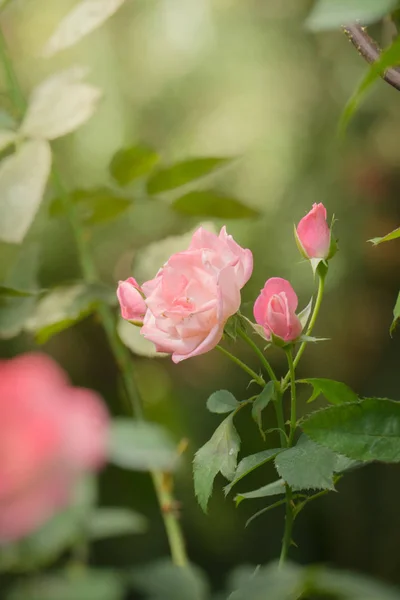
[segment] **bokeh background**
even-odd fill
[[[69,190],[110,184],[109,163],[117,149],[142,142],[155,148],[166,163],[197,156],[234,156],[238,159],[213,178],[213,188],[237,197],[260,213],[259,218],[227,221],[228,231],[244,246],[253,249],[255,273],[243,292],[244,310],[251,311],[251,303],[269,276],[288,277],[305,307],[315,289],[310,267],[299,258],[291,228],[315,202],[322,202],[337,219],[335,230],[341,250],[331,263],[325,300],[315,332],[331,340],[307,349],[298,375],[327,377],[346,382],[362,396],[399,397],[400,336],[390,339],[388,332],[398,287],[400,256],[396,243],[374,248],[366,241],[398,227],[400,211],[399,93],[380,81],[351,122],[346,139],[338,139],[337,126],[342,108],[367,67],[341,32],[310,33],[303,24],[312,3],[306,0],[129,0],[105,25],[71,49],[45,61],[39,53],[59,21],[75,3],[71,0],[15,0],[5,12],[3,25],[23,88],[28,92],[49,73],[76,63],[90,67],[90,80],[103,89],[104,96],[96,115],[80,130],[55,144],[60,169]],[[194,497],[190,465],[195,451],[208,440],[220,420],[206,411],[205,402],[212,390],[227,388],[240,400],[248,397],[247,378],[216,351],[174,366],[170,360],[133,356],[147,416],[168,426],[177,441],[186,437],[189,443],[176,483],[190,558],[208,572],[216,590],[222,587],[228,572],[239,563],[265,563],[278,556],[284,512],[277,509],[244,528],[247,518],[265,505],[263,500],[245,502],[236,510],[232,499],[222,494],[223,479],[218,476],[207,516],[202,513]],[[370,465],[343,478],[337,492],[309,505],[296,522],[293,558],[300,563],[321,562],[361,571],[400,584],[399,530],[400,466]],[[133,207],[112,222],[92,228],[89,242],[103,281],[111,286],[129,275],[137,257],[146,256],[146,245],[190,231],[200,220],[176,215],[165,201],[148,200],[139,185],[135,191]],[[91,561],[97,566],[119,566],[142,563],[167,553],[166,540],[149,476],[108,468],[100,478],[102,504],[131,506],[149,516],[150,526],[147,534],[96,543],[92,548]],[[96,388],[113,411],[118,414],[118,374],[103,333],[95,319],[90,317],[49,340],[43,348],[66,368],[75,384]],[[51,191],[22,248],[0,244],[0,275],[4,276],[39,244],[40,284],[45,287],[80,278],[80,272],[74,242],[66,219],[48,217]],[[244,453],[255,453],[265,447],[249,414],[242,410],[236,419]],[[0,342],[1,357],[8,357],[36,346],[32,335],[25,333]],[[260,469],[241,484],[243,491],[261,486],[274,478],[273,466]],[[275,368],[285,373],[284,355],[277,351],[270,355]],[[238,343],[236,351],[257,369],[252,356]],[[274,426],[274,414],[267,410],[265,422]],[[2,108],[9,109],[7,97],[0,97]],[[300,400],[300,411],[308,410]]]

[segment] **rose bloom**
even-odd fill
[[[58,511],[67,505],[76,482],[83,472],[97,469],[104,463],[107,443],[108,415],[100,397],[91,390],[73,387],[69,383],[65,374],[55,362],[45,354],[24,354],[11,360],[0,361],[0,542],[12,541],[32,532]]]
[[[272,334],[286,342],[290,342],[298,338],[302,331],[302,326],[298,317],[295,313],[298,303],[298,298],[291,285],[287,280],[275,277],[268,279],[254,305],[254,316],[257,323],[263,327],[265,333],[266,339],[271,340]]]
[[[117,293],[118,300],[121,308],[121,315],[124,319],[135,322],[134,323],[143,321],[144,316],[147,309],[145,302],[142,295],[141,288],[132,276],[125,281],[120,281],[118,286]]]
[[[322,203],[314,204],[311,210],[298,224],[296,232],[298,241],[306,257],[310,259],[317,258],[326,259],[329,255],[331,240],[331,233],[326,221],[327,217],[327,213],[326,209]]]
[[[172,360],[176,363],[188,358],[206,353],[217,345],[221,339],[226,320],[238,311],[241,300],[240,291],[251,276],[253,265],[252,252],[238,245],[223,227],[218,236],[202,228],[198,229],[194,234],[188,250],[173,255],[159,271],[155,278],[143,284],[141,290],[144,294],[147,310],[143,320],[142,335],[155,344],[157,351],[172,354]],[[129,312],[129,307],[120,302],[123,314]]]

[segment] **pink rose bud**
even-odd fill
[[[120,304],[122,317],[128,321],[142,322],[147,309],[140,287],[134,278],[131,277],[124,281],[120,281],[117,290],[117,296]]]
[[[65,374],[52,359],[43,354],[26,354],[10,360],[0,362],[0,543],[16,540],[32,532],[69,503],[75,485],[84,472],[96,470],[105,462],[108,436],[108,415],[100,397],[91,390],[73,387],[69,383]]]
[[[172,360],[176,363],[188,358],[206,353],[215,347],[221,339],[226,321],[239,310],[241,299],[240,291],[251,276],[253,265],[252,252],[238,245],[223,227],[219,236],[200,227],[194,234],[188,250],[173,255],[160,270],[155,278],[142,285],[146,298],[147,310],[141,332],[144,337],[155,344],[157,351],[172,354]]]
[[[298,317],[295,313],[298,303],[298,298],[291,285],[287,280],[280,278],[270,278],[266,283],[254,305],[254,315],[256,322],[264,328],[266,337],[269,341],[272,335],[281,339],[286,342],[290,342],[298,338],[302,331],[302,326]]]
[[[331,233],[326,221],[327,217],[327,213],[326,209],[322,203],[314,204],[311,210],[299,223],[296,231],[298,243],[306,258],[311,259],[315,258],[320,259],[325,259],[329,256],[331,241]]]

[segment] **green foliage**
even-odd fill
[[[240,438],[233,424],[233,416],[231,413],[218,427],[209,441],[197,451],[193,463],[194,484],[196,496],[201,507],[206,512],[209,499],[212,493],[213,483],[216,476],[219,472],[227,479],[230,480],[234,479],[237,462],[237,457],[240,446]]]
[[[229,596],[228,600],[298,600],[302,594],[304,587],[304,577],[302,569],[296,565],[287,563],[278,569],[277,563],[273,563],[255,570],[251,576],[243,581],[239,589],[234,592]]]
[[[15,288],[10,286],[0,285],[0,297],[27,297],[39,295],[40,291],[38,290],[24,290]]]
[[[252,412],[251,410],[252,417],[257,424],[262,435],[264,436],[262,420],[262,411],[267,407],[271,400],[273,400],[275,388],[274,389],[274,384],[271,380],[270,382],[268,382],[259,395],[254,401],[252,407]]]
[[[145,517],[137,512],[131,510],[120,508],[98,508],[89,515],[85,525],[87,536],[92,540],[103,539],[109,537],[142,533],[146,531],[147,525]]]
[[[204,177],[226,165],[233,160],[230,158],[220,158],[206,157],[204,158],[197,158],[183,161],[157,171],[149,180],[147,186],[147,190],[150,195],[154,195],[175,189]]]
[[[211,412],[219,414],[228,413],[234,411],[241,405],[229,391],[225,390],[220,390],[215,392],[208,398],[207,403],[207,409]]]
[[[331,407],[311,414],[302,424],[302,428],[308,436],[316,442],[334,451],[356,460],[364,461],[375,460],[387,462],[400,462],[400,403],[386,399],[367,398],[356,403],[348,403]]]
[[[131,198],[122,197],[113,191],[105,187],[90,189],[79,189],[72,192],[68,195],[67,201],[74,203],[76,207],[77,216],[82,223],[88,226],[106,222],[115,218],[133,206],[134,202]],[[65,202],[63,198],[55,198],[51,204],[50,211],[50,216],[58,216],[64,214],[65,210]]]
[[[141,422],[136,422],[126,418],[117,418],[112,421],[109,444],[109,461],[123,468],[142,471],[155,470],[166,472],[174,470],[177,465],[178,459],[176,447],[167,430],[155,423]]]
[[[323,394],[328,401],[332,404],[340,404],[348,402],[354,402],[358,401],[358,395],[350,389],[346,384],[333,380],[321,378],[308,378],[300,380],[300,383],[305,383],[313,386],[313,393],[307,402],[311,402],[318,398],[320,394]]]
[[[274,459],[281,450],[278,448],[274,448],[259,452],[255,454],[247,456],[240,461],[238,465],[233,479],[229,485],[227,485],[224,489],[226,495],[231,491],[232,487],[238,483],[241,479],[259,467]]]
[[[155,563],[134,569],[130,578],[135,589],[145,594],[145,600],[208,600],[208,584],[202,572],[197,567],[190,565],[186,567],[178,567],[166,560],[161,560]]]
[[[359,21],[365,24],[373,23],[388,14],[397,5],[397,0],[318,0],[313,9],[306,22],[307,26],[311,29],[316,30],[336,29],[344,25],[348,25]]]
[[[192,191],[177,199],[172,204],[172,208],[181,213],[192,216],[220,218],[227,219],[236,219],[254,217],[259,214],[256,210],[243,204],[238,200],[234,198],[228,197],[212,190],[205,190],[201,191]]]
[[[369,241],[374,245],[378,245],[385,242],[391,241],[395,239],[400,238],[400,227],[382,237],[378,237],[370,239]],[[399,60],[400,58],[400,48],[399,50]]]
[[[115,154],[110,164],[110,173],[117,183],[122,186],[126,186],[136,179],[149,174],[153,169],[159,160],[159,156],[156,151],[149,147],[141,145],[122,149]]]
[[[277,495],[281,495],[285,493],[285,483],[283,479],[279,479],[255,490],[249,492],[239,493],[235,498],[236,504],[238,504],[245,499],[253,499],[257,498],[273,496]]]
[[[394,317],[392,323],[390,327],[390,335],[392,335],[400,319],[400,292],[399,292],[395,306],[393,312]]]

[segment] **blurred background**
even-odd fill
[[[291,281],[304,307],[316,288],[308,264],[301,262],[292,234],[293,225],[316,203],[322,201],[337,221],[334,229],[341,249],[330,265],[326,295],[315,333],[331,340],[308,348],[298,372],[300,376],[333,378],[349,384],[360,396],[399,397],[400,336],[390,339],[388,332],[398,288],[400,257],[396,243],[373,248],[366,240],[393,230],[399,224],[400,202],[399,93],[380,81],[351,122],[346,139],[337,138],[337,123],[345,103],[367,67],[341,32],[309,33],[302,23],[313,3],[306,0],[128,0],[108,22],[71,49],[45,60],[39,52],[59,21],[75,3],[71,0],[14,0],[4,13],[3,26],[22,86],[27,93],[49,73],[72,64],[88,65],[90,81],[103,89],[103,99],[94,117],[75,133],[55,143],[58,167],[69,190],[100,187],[110,183],[109,164],[117,149],[141,143],[155,148],[166,164],[197,156],[234,156],[238,158],[213,177],[213,189],[236,197],[261,214],[258,218],[213,221],[218,229],[224,223],[240,244],[254,251],[254,275],[243,292],[244,312],[250,315],[252,303],[268,276],[283,276]],[[176,495],[181,503],[182,522],[191,559],[208,573],[216,590],[222,588],[228,572],[239,563],[265,563],[278,557],[284,510],[268,513],[245,529],[246,519],[266,504],[262,499],[244,503],[237,510],[231,497],[222,495],[223,477],[217,477],[208,515],[203,514],[194,497],[191,468],[194,452],[208,440],[221,418],[206,411],[205,400],[214,389],[229,389],[240,400],[248,397],[247,378],[217,351],[174,366],[168,358],[148,358],[132,354],[148,418],[167,425],[177,442],[185,437],[190,441],[176,479]],[[399,530],[400,466],[371,465],[345,476],[337,491],[309,505],[296,522],[292,558],[301,563],[320,562],[364,572],[400,584]],[[172,212],[168,198],[150,201],[139,182],[132,191],[132,207],[111,221],[91,228],[88,240],[103,282],[111,286],[132,274],[139,280],[149,267],[144,264],[145,248],[166,238],[186,233],[202,220]],[[150,517],[148,533],[95,543],[90,559],[96,566],[120,566],[143,563],[167,553],[166,539],[149,476],[108,468],[100,477],[101,503],[130,506]],[[23,280],[34,247],[38,252],[40,286],[49,287],[81,277],[71,228],[63,217],[48,217],[53,195],[51,191],[22,247],[0,244],[0,277],[17,267]],[[51,338],[43,347],[69,372],[73,383],[99,390],[114,413],[118,414],[118,373],[101,328],[92,316]],[[31,333],[23,332],[11,339],[8,316],[0,315],[1,357],[9,357],[37,346]],[[244,456],[265,448],[250,415],[242,410],[236,419]],[[263,485],[274,478],[273,466],[265,467],[240,483],[243,491]],[[286,372],[283,353],[272,351],[271,360],[278,373]],[[238,341],[236,351],[257,369],[254,359]],[[263,422],[275,426],[272,408],[265,415]],[[2,109],[11,110],[6,96],[1,96]],[[268,440],[272,448],[276,441],[272,434]]]

